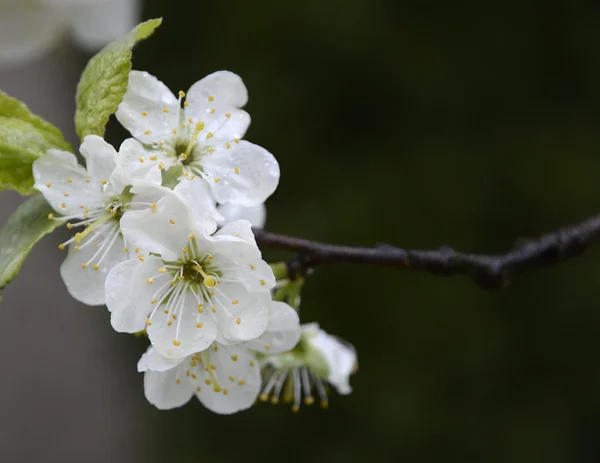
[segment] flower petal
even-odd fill
[[[158,201],[156,209],[149,209],[138,211],[132,211],[125,213],[121,219],[121,230],[128,245],[141,248],[145,253],[149,252],[160,254],[165,261],[172,261],[178,258],[188,242],[190,234],[195,233],[195,226],[188,207],[178,198],[174,196],[168,196]]]
[[[209,349],[209,361],[214,368],[213,373],[220,386],[215,392],[214,384],[207,386],[203,381],[215,381],[206,370],[202,371],[200,391],[196,390],[196,395],[205,407],[216,413],[223,414],[231,414],[251,407],[257,399],[261,384],[261,377],[258,362],[252,353],[240,346],[226,346],[216,343],[218,350]]]
[[[144,390],[147,400],[153,405],[159,409],[164,410],[175,408],[183,405],[189,401],[193,395],[193,389],[191,384],[185,375],[185,366],[182,364],[165,371],[153,371],[149,370],[144,373]]]
[[[172,359],[162,356],[151,346],[149,346],[146,352],[142,356],[138,362],[137,368],[138,372],[144,372],[149,370],[154,371],[166,371],[178,365],[183,362],[186,358]]]
[[[67,257],[60,267],[60,274],[70,294],[79,301],[92,306],[105,304],[105,282],[108,274],[115,266],[128,257],[123,251],[123,240],[115,226],[107,226],[107,230],[96,235],[91,234],[87,236],[79,243],[70,245]]]
[[[228,71],[218,71],[209,75],[192,85],[187,94],[187,100],[190,105],[204,106],[213,105],[230,105],[238,107],[242,107],[247,103],[248,97],[248,92],[241,78],[235,73]],[[209,97],[212,97],[212,101],[209,101]]]
[[[118,161],[125,171],[131,178],[128,184],[132,184],[134,179],[147,181],[153,184],[160,185],[162,182],[162,175],[159,166],[160,162],[165,160],[166,156],[157,151],[150,151],[146,149],[142,143],[133,138],[129,138],[122,143],[119,150]]]
[[[325,358],[329,367],[329,374],[327,381],[334,386],[340,394],[348,394],[352,391],[349,382],[349,377],[355,369],[357,365],[357,359],[356,352],[352,346],[342,343],[335,337],[321,330],[319,330],[314,336],[309,338],[312,346],[318,350]]]
[[[84,139],[80,147],[80,151],[82,155],[86,160],[87,172],[90,179],[90,186],[101,190],[104,184],[108,182],[115,168],[117,153],[115,149],[103,139],[96,135],[87,135]],[[114,192],[120,194],[122,190]]]
[[[154,284],[147,284],[148,278],[154,277],[163,264],[162,260],[156,257],[146,257],[143,263],[137,259],[124,261],[111,270],[106,279],[106,305],[111,314],[111,324],[116,331],[132,333],[140,331],[146,327],[146,319],[153,309],[152,301],[155,293],[170,277],[166,274],[161,277],[156,277]]]
[[[268,313],[271,300],[269,292],[248,292],[243,284],[236,283],[222,283],[213,288],[215,295],[211,300],[218,323],[218,329],[228,341],[248,341],[263,335],[268,323]]]
[[[278,184],[280,175],[279,165],[272,154],[258,145],[243,140],[231,145],[231,149],[218,150],[203,159],[202,164],[204,171],[204,178],[209,181],[216,200],[220,203],[231,203],[242,206],[249,207],[261,204],[274,192]]]
[[[102,206],[102,197],[100,189],[85,180],[88,179],[87,170],[78,164],[75,155],[71,153],[52,149],[43,156],[33,161],[33,174],[35,181],[34,188],[41,192],[52,208],[63,215],[83,215],[85,208],[94,208]]]
[[[195,221],[198,230],[203,230],[210,235],[215,232],[217,227],[217,221],[221,221],[222,217],[217,210],[209,185],[203,180],[199,178],[191,181],[184,179],[174,188],[175,193],[179,195],[184,202],[189,206]]]
[[[128,87],[123,99],[116,113],[117,119],[133,136],[145,144],[151,144],[163,141],[168,144],[175,139],[171,129],[179,127],[179,102],[168,88],[155,77],[146,72],[136,71],[130,71]]]
[[[207,349],[217,337],[217,325],[213,318],[207,310],[198,311],[198,301],[192,292],[187,288],[175,294],[175,300],[167,314],[163,313],[163,306],[151,320],[152,324],[147,329],[150,340],[158,352],[163,356],[174,359],[181,358]]]
[[[269,323],[264,334],[258,338],[244,344],[247,348],[267,354],[275,354],[288,351],[295,347],[300,338],[301,334],[298,314],[292,307],[283,302],[273,301],[270,306],[269,315]]]
[[[229,222],[240,220],[246,220],[250,222],[253,228],[263,228],[266,221],[266,207],[264,203],[257,205],[258,206],[246,207],[240,206],[229,203],[220,205],[217,208],[218,212],[223,216],[223,220],[219,222],[219,225],[223,225]]]

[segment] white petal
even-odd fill
[[[117,154],[114,148],[100,137],[95,135],[90,135],[85,137],[80,147],[80,152],[86,160],[87,170],[88,175],[91,179],[90,184],[98,189],[102,188],[103,182],[108,182],[116,166],[116,158]],[[121,193],[121,191],[115,191],[115,193]]]
[[[149,370],[154,371],[166,371],[178,365],[183,362],[186,358],[172,359],[161,356],[151,345],[140,359],[137,366],[138,372],[144,372]]]
[[[119,163],[128,175],[133,179],[143,180],[158,185],[162,184],[162,175],[159,166],[160,162],[167,159],[164,155],[157,151],[151,150],[147,150],[141,142],[133,138],[129,138],[122,143],[119,150],[118,159]],[[133,183],[130,180],[129,184]]]
[[[219,222],[219,226],[237,220],[246,220],[250,222],[253,228],[263,228],[266,221],[266,208],[264,203],[257,205],[258,206],[246,207],[240,206],[229,203],[230,204],[223,204],[218,206],[217,211],[223,216],[223,220]]]
[[[262,147],[243,140],[238,143],[233,143],[230,149],[219,149],[202,159],[202,164],[204,171],[204,176],[209,182],[216,200],[220,203],[231,203],[242,206],[249,207],[261,204],[274,192],[278,185],[280,174],[279,166],[273,155]]]
[[[136,138],[146,145],[163,141],[168,144],[175,141],[172,129],[179,127],[179,104],[177,99],[167,87],[155,77],[146,72],[130,71],[128,87],[123,99],[118,108],[116,116],[120,123]]]
[[[33,174],[35,181],[34,187],[42,193],[53,209],[63,215],[82,215],[85,208],[94,208],[102,206],[102,194],[95,184],[85,181],[88,177],[87,171],[78,163],[74,154],[65,151],[49,150],[47,153],[33,162]]]
[[[210,188],[206,182],[200,178],[191,181],[184,179],[173,189],[190,208],[198,230],[205,230],[206,233],[211,234],[215,232],[217,227],[217,221],[223,220],[217,209]]]
[[[219,331],[230,341],[248,341],[256,338],[263,334],[268,323],[268,311],[271,300],[269,292],[249,292],[242,284],[232,283],[223,283],[218,285],[213,290],[217,295],[211,299],[218,322]]]
[[[71,23],[72,32],[75,39],[82,48],[91,52],[97,51],[110,42],[125,35],[140,22],[139,5],[139,0],[104,0],[100,2],[88,2],[84,5],[69,6],[73,19]]]
[[[187,96],[187,100],[190,105],[207,106],[210,104],[217,105],[230,105],[239,107],[243,107],[247,102],[248,98],[248,92],[241,78],[235,73],[228,71],[217,71],[205,77],[193,85],[189,90]],[[209,101],[209,97],[213,97],[213,101]]]
[[[172,261],[178,258],[187,244],[189,235],[195,232],[195,226],[188,207],[179,199],[174,196],[169,196],[158,201],[156,209],[149,209],[138,211],[132,211],[125,213],[121,219],[121,230],[128,245],[141,248],[145,254],[149,252],[160,254],[165,261]]]
[[[193,395],[193,387],[185,375],[185,368],[183,364],[179,365],[166,371],[153,371],[149,370],[144,373],[144,389],[145,395],[148,401],[159,409],[165,410],[175,408],[183,405],[188,402]]]
[[[156,275],[163,264],[162,260],[156,257],[146,257],[143,263],[137,259],[125,261],[114,267],[106,279],[106,305],[111,314],[111,324],[116,331],[133,333],[146,328],[146,319],[154,307],[151,302],[156,291],[170,277],[166,274],[162,277],[157,277],[154,284],[148,284],[146,280]]]
[[[217,344],[218,349],[216,353],[212,348],[208,350],[210,363],[215,367],[213,371],[221,389],[217,393],[212,386],[205,386],[204,380],[213,380],[204,369],[200,380],[200,391],[195,394],[205,407],[216,413],[223,414],[231,414],[251,407],[256,400],[261,386],[261,377],[258,362],[252,353],[240,346],[226,346]]]
[[[76,299],[88,305],[105,305],[105,282],[108,274],[115,266],[128,257],[123,251],[124,244],[119,232],[113,226],[110,233],[103,233],[96,236],[89,234],[79,243],[70,244],[67,257],[60,268],[60,274],[70,294]],[[98,269],[94,269],[94,265],[98,265]],[[75,251],[77,245],[80,250]],[[98,247],[93,244],[97,243]]]
[[[224,225],[212,238],[213,242],[222,241],[235,241],[242,240],[254,246],[257,246],[251,223],[247,220],[235,220],[237,221],[232,221]],[[237,239],[230,239],[234,237]]]
[[[352,391],[349,382],[349,377],[356,367],[357,363],[356,353],[353,347],[342,343],[336,338],[321,330],[309,339],[312,346],[319,350],[322,355],[326,358],[329,368],[329,374],[327,381],[335,387],[340,394],[348,394]]]
[[[185,357],[194,353],[203,351],[211,345],[217,336],[217,326],[209,311],[204,309],[200,314],[197,309],[198,301],[190,290],[184,290],[176,299],[176,303],[171,305],[171,315],[163,313],[164,305],[158,310],[155,316],[151,318],[152,324],[147,329],[150,340],[158,352],[165,357],[176,359]],[[177,318],[172,318],[173,313]],[[168,325],[170,319],[172,324]]]
[[[270,306],[269,315],[269,323],[264,334],[255,340],[244,343],[247,348],[267,354],[274,354],[288,351],[295,347],[299,340],[301,334],[298,314],[292,307],[285,303],[277,301],[273,301]]]

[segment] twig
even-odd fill
[[[448,247],[443,247],[438,250],[408,250],[381,243],[375,247],[354,247],[329,244],[282,235],[262,230],[255,230],[256,239],[259,246],[298,252],[297,262],[301,263],[304,270],[321,265],[335,263],[347,263],[379,265],[417,270],[439,275],[466,275],[482,288],[489,289],[508,286],[514,277],[530,269],[551,265],[580,255],[591,243],[600,238],[600,215],[596,215],[578,224],[560,229],[543,235],[537,239],[521,243],[514,249],[502,255],[465,254]]]

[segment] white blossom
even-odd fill
[[[80,148],[81,153],[86,160],[87,168],[79,165],[74,154],[65,151],[51,150],[33,163],[34,187],[42,193],[51,206],[60,216],[49,215],[49,219],[65,221],[69,229],[85,227],[83,231],[77,233],[58,247],[62,249],[69,247],[68,254],[61,267],[61,275],[71,295],[80,301],[90,305],[101,305],[105,303],[105,278],[114,265],[129,258],[134,249],[129,249],[120,232],[119,220],[125,211],[134,207],[149,207],[150,204],[133,203],[127,187],[131,180],[118,163],[115,149],[98,136],[90,135],[85,138]],[[120,155],[131,152],[136,154],[142,147],[136,140],[129,139],[120,146]],[[159,183],[161,178],[149,178],[145,181]]]
[[[300,337],[298,314],[289,306],[281,302],[272,302],[269,308],[269,324],[264,334],[259,338],[250,342],[236,345],[225,345],[215,342],[208,349],[191,355],[182,359],[174,360],[163,357],[151,346],[138,362],[138,371],[144,372],[144,389],[147,400],[160,409],[171,409],[187,403],[194,394],[208,409],[221,414],[230,414],[250,407],[255,402],[261,387],[261,378],[258,360],[252,350],[263,352],[281,352],[294,348]]]
[[[190,209],[177,195],[169,195],[159,200],[154,208],[126,213],[121,220],[121,228],[127,243],[145,250],[138,258],[122,262],[111,271],[106,281],[107,306],[111,313],[111,324],[119,332],[136,332],[145,328],[154,347],[162,356],[174,359],[182,358],[204,350],[215,340],[225,344],[252,340],[264,333],[268,322],[268,307],[271,300],[270,289],[276,284],[272,270],[262,259],[248,221],[238,221],[229,223],[212,236],[199,229]]]
[[[35,59],[55,46],[65,33],[70,33],[78,45],[88,52],[96,51],[108,43],[126,34],[137,24],[139,15],[139,0],[1,0],[0,5],[0,65],[16,65]]]
[[[358,367],[356,353],[352,346],[325,332],[315,323],[301,325],[302,337],[296,347],[288,352],[263,357],[261,361],[264,367],[265,385],[260,396],[261,401],[270,401],[276,405],[282,399],[286,402],[292,403],[292,411],[299,411],[303,396],[305,405],[312,405],[315,400],[313,394],[314,389],[320,398],[321,407],[328,408],[327,384],[333,385],[340,394],[348,394],[352,391],[349,382],[349,377]]]
[[[247,90],[240,77],[230,71],[221,71],[211,74],[194,84],[187,93],[180,91],[178,98],[157,78],[145,72],[132,71],[129,76],[128,88],[116,114],[117,118],[130,133],[148,147],[148,154],[142,158],[131,157],[125,161],[133,175],[144,175],[150,169],[181,169],[181,179],[207,182],[217,203],[229,203],[249,207],[263,203],[276,189],[280,174],[278,164],[273,155],[263,148],[242,139],[250,123],[250,117],[241,107],[247,103]]]

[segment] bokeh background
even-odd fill
[[[268,230],[314,239],[360,246],[383,242],[410,248],[434,248],[446,244],[468,252],[505,252],[521,237],[531,237],[600,212],[600,3],[592,0],[567,2],[507,1],[502,3],[374,0],[309,0],[293,2],[231,0],[227,2],[146,0],[142,18],[164,16],[164,23],[154,36],[135,50],[134,67],[155,74],[177,92],[214,70],[229,69],[241,75],[250,91],[248,110],[254,119],[246,138],[269,149],[279,160],[282,172],[280,188],[268,202]],[[359,353],[360,371],[352,378],[353,394],[331,397],[329,410],[303,409],[297,416],[284,406],[261,405],[231,417],[213,415],[194,401],[181,409],[162,413],[146,403],[135,363],[146,347],[144,340],[112,332],[105,309],[85,307],[70,299],[58,275],[60,235],[54,233],[36,247],[17,279],[6,289],[0,312],[0,455],[1,461],[120,462],[365,462],[600,462],[600,247],[591,249],[581,258],[525,275],[508,288],[487,293],[461,277],[437,277],[400,270],[341,265],[318,269],[305,286],[301,317],[351,341]],[[65,41],[49,55],[20,68],[0,70],[0,87],[58,125],[75,141],[72,126],[74,85],[88,57]],[[20,199],[4,192],[0,210],[5,221]],[[117,145],[126,135],[113,123],[108,136]],[[288,256],[265,251],[270,260]]]

